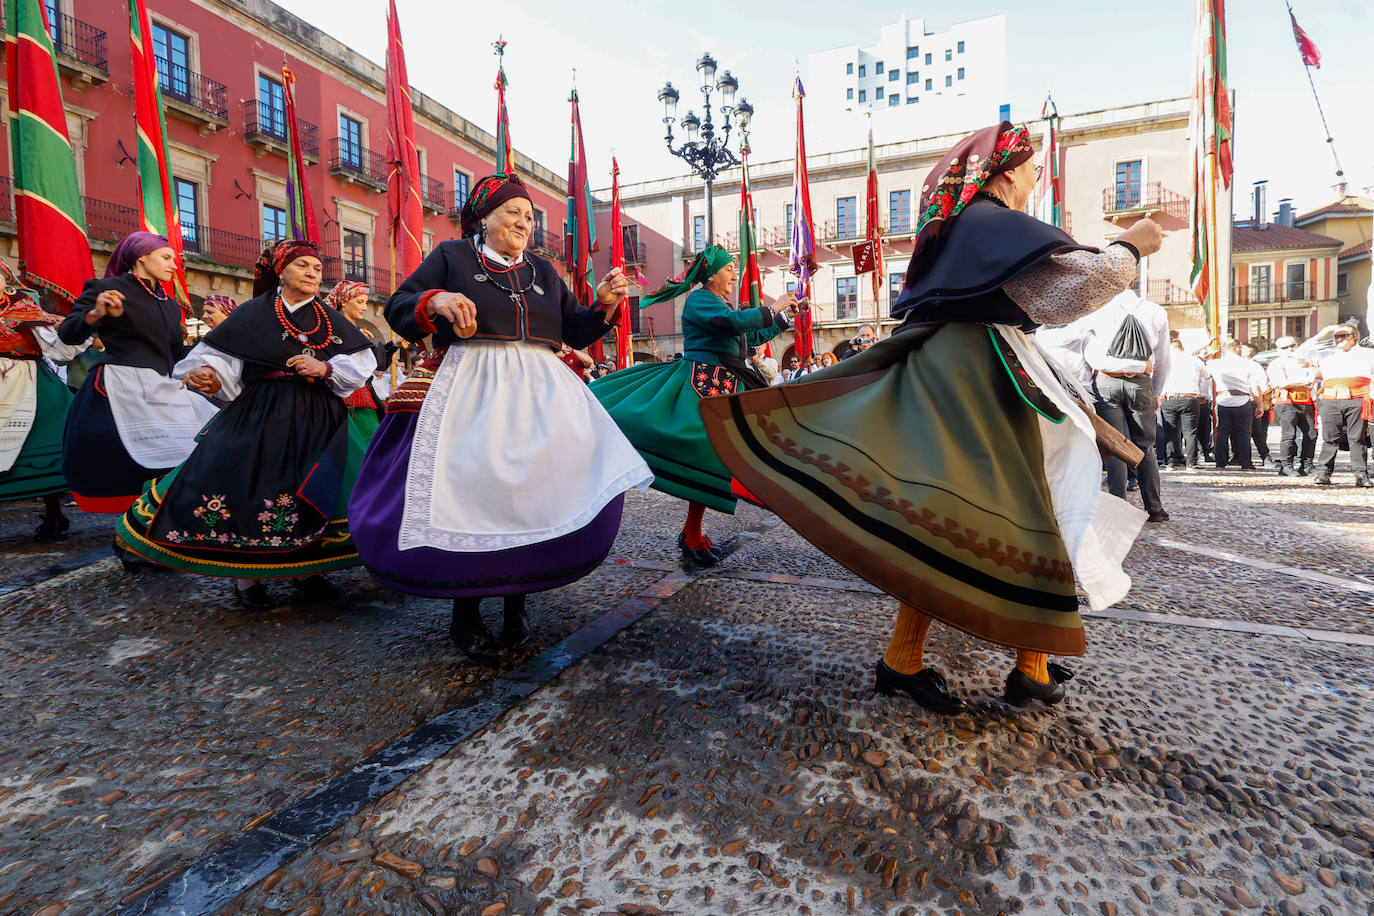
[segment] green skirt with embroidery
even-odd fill
[[[1040,416],[1059,423],[1063,415],[1030,382],[996,331],[981,324],[921,325],[894,335],[859,355],[794,383],[700,402],[706,429],[720,458],[743,486],[799,533],[841,563],[904,602],[958,629],[1003,645],[1064,655],[1081,654],[1085,648],[1072,564],[1057,521],[1046,476]]]
[[[139,499],[116,523],[116,536],[133,552],[168,567],[203,575],[249,579],[296,578],[361,564],[351,539],[346,514],[349,499],[368,443],[339,398],[325,387],[293,380],[252,383],[204,428],[195,451],[182,465],[147,485]]]
[[[642,363],[595,380],[589,387],[656,475],[652,487],[661,491],[732,515],[737,501],[731,490],[731,476],[709,443],[698,406],[703,397],[732,393],[740,386],[734,374],[724,367],[681,359],[670,362]]]

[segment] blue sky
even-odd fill
[[[927,17],[928,29],[943,29],[954,21],[944,11],[882,0],[842,9],[832,2],[746,3],[715,0],[694,4],[656,0],[589,4],[550,0],[441,6],[427,0],[398,0],[412,83],[490,132],[495,122],[490,42],[505,34],[512,133],[516,147],[561,174],[567,159],[569,133],[567,95],[575,66],[594,187],[608,185],[611,150],[616,151],[626,182],[684,173],[685,167],[664,150],[657,90],[666,79],[681,87],[693,85],[695,57],[707,49],[741,80],[741,93],[758,107],[752,134],[756,160],[790,157],[793,141],[790,90],[794,68],[816,49],[875,41],[880,27],[905,15]],[[1062,0],[1042,0],[1033,4],[976,3],[958,10],[957,20],[1007,14],[1008,88],[1014,118],[1035,118],[1048,88],[1065,114],[1189,94],[1192,0],[1128,4]],[[1292,196],[1302,210],[1333,199],[1334,167],[1295,46],[1283,0],[1231,0],[1228,12],[1231,86],[1237,93],[1237,211],[1246,212],[1250,182],[1268,178],[1270,202]],[[1363,0],[1292,0],[1300,23],[1323,52],[1323,68],[1314,74],[1352,192],[1374,185],[1374,5]],[[279,0],[284,6],[380,63],[385,58],[385,4],[380,0]]]

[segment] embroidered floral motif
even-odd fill
[[[738,381],[734,374],[723,367],[710,365],[698,362],[694,364],[692,376],[692,386],[700,397],[711,397],[736,393]]]
[[[963,528],[956,520],[946,517],[942,522],[931,509],[917,506],[909,499],[898,499],[885,487],[874,487],[865,477],[852,475],[850,467],[810,448],[799,448],[796,442],[789,438],[784,439],[777,424],[760,415],[756,421],[768,439],[789,457],[810,465],[835,478],[865,501],[901,515],[910,523],[946,540],[952,544],[1018,573],[1060,583],[1073,583],[1073,571],[1069,563],[1040,556],[1010,544],[1004,545],[995,538],[982,539],[976,531]]]
[[[994,172],[1016,154],[1031,149],[1028,133],[1024,127],[1000,134],[994,152],[980,162],[976,154],[971,154],[962,165],[956,156],[950,163],[944,175],[940,176],[934,191],[926,201],[918,220],[918,233],[929,221],[950,219],[958,215],[986,183]]]
[[[224,495],[207,496],[202,494],[203,504],[192,511],[193,515],[198,518],[209,528],[214,529],[218,523],[231,517],[231,513],[227,507]]]
[[[282,493],[274,499],[264,499],[265,509],[258,514],[258,521],[262,523],[262,530],[265,535],[279,535],[273,539],[276,543],[269,542],[271,546],[280,546],[280,533],[290,531],[299,520],[299,515],[295,506],[295,500],[290,494]]]

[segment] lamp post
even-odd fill
[[[717,76],[717,61],[707,52],[696,63],[703,100],[704,117],[699,119],[692,109],[678,122],[685,135],[682,145],[675,148],[673,126],[677,120],[676,109],[680,96],[679,91],[669,82],[658,92],[658,98],[664,105],[665,142],[671,154],[684,160],[705,182],[705,244],[711,244],[714,239],[713,206],[713,184],[716,176],[726,168],[739,165],[739,159],[728,147],[732,122],[737,122],[741,131],[746,130],[754,109],[744,98],[735,101],[740,82],[727,70]],[[718,110],[724,128],[718,136],[712,117],[712,91],[719,92],[721,105]]]

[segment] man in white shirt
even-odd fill
[[[1165,454],[1158,457],[1170,468],[1176,470],[1188,467],[1198,468],[1198,421],[1201,409],[1200,397],[1206,397],[1211,389],[1210,372],[1201,360],[1184,352],[1181,341],[1173,339],[1170,344],[1169,367],[1158,398],[1160,423],[1165,441]]]
[[[1275,341],[1279,355],[1270,364],[1267,371],[1268,383],[1273,393],[1274,414],[1281,427],[1281,438],[1279,452],[1279,475],[1284,476],[1306,476],[1312,466],[1315,449],[1315,409],[1311,389],[1315,374],[1309,365],[1295,356],[1296,340],[1290,336],[1284,336]]]
[[[1217,418],[1215,440],[1216,468],[1221,469],[1227,467],[1233,457],[1241,470],[1255,470],[1251,449],[1251,433],[1253,420],[1260,408],[1259,401],[1267,382],[1264,372],[1256,363],[1240,356],[1240,343],[1232,337],[1222,343],[1222,356],[1209,366],[1214,386]]]
[[[1356,487],[1370,486],[1366,463],[1369,423],[1371,412],[1370,387],[1374,374],[1374,349],[1357,346],[1358,330],[1350,325],[1338,325],[1331,329],[1337,349],[1322,356],[1318,363],[1316,376],[1321,383],[1318,413],[1321,420],[1322,448],[1317,458],[1314,482],[1319,485],[1330,485],[1340,441],[1343,433],[1350,448],[1350,460]]]
[[[1142,298],[1128,288],[1093,313],[1070,324],[1057,342],[1062,348],[1080,344],[1086,366],[1093,371],[1094,408],[1100,417],[1125,434],[1146,454],[1136,470],[1141,498],[1150,522],[1164,522],[1170,519],[1160,500],[1159,468],[1155,454],[1156,392],[1162,390],[1170,365],[1168,316],[1163,307]],[[1145,337],[1143,351],[1123,357],[1117,338],[1129,315],[1134,317]],[[1113,495],[1125,498],[1127,470],[1120,458],[1107,460],[1108,488]]]

